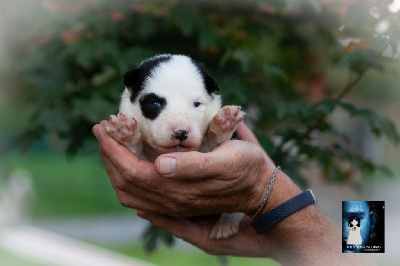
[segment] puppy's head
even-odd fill
[[[360,229],[360,219],[358,218],[353,218],[355,219],[350,219],[348,225],[350,230],[352,231],[356,231],[356,230]]]
[[[166,54],[153,57],[144,61],[136,68],[128,71],[124,76],[123,81],[126,87],[121,100],[120,112],[133,117],[138,121],[139,129],[142,134],[143,141],[160,153],[179,151],[197,150],[203,140],[206,131],[212,119],[221,107],[221,100],[218,94],[219,88],[217,83],[206,71],[203,66],[187,56]]]

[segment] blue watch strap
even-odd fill
[[[254,220],[251,224],[255,230],[257,234],[261,234],[271,227],[292,214],[305,207],[316,202],[316,199],[314,195],[311,190],[307,190],[300,194],[283,203],[275,208],[269,212]]]

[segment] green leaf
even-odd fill
[[[394,123],[390,120],[385,117],[380,113],[372,110],[366,109],[359,109],[354,112],[353,115],[362,117],[364,119],[371,130],[377,137],[384,135],[390,139],[393,143],[398,144],[400,140],[400,135]]]
[[[320,111],[321,111],[326,115],[328,115],[332,113],[334,109],[338,106],[339,102],[335,100],[329,99],[325,100],[323,100],[316,103],[310,107],[310,112],[314,113]]]
[[[351,116],[356,117],[360,117],[364,120],[371,131],[375,136],[380,137],[384,135],[391,141],[395,144],[398,144],[400,141],[400,135],[396,126],[392,121],[385,117],[380,113],[376,111],[364,108],[357,108],[355,105],[334,100],[328,100],[319,102],[313,106],[314,109],[321,108],[323,109],[325,114],[330,114],[336,106],[340,106],[344,110]]]
[[[147,253],[151,253],[155,251],[158,246],[160,241],[162,241],[169,246],[173,245],[175,242],[173,236],[168,233],[162,229],[159,228],[153,225],[149,225],[145,231],[143,232],[141,237],[144,242],[144,246]]]
[[[283,119],[287,117],[295,117],[293,118],[303,119],[308,110],[308,107],[304,104],[300,102],[294,101],[291,101],[287,102],[280,102],[276,104],[277,110],[277,119],[279,120]]]
[[[243,73],[248,71],[250,67],[250,63],[253,56],[252,54],[247,51],[243,49],[238,49],[233,52],[232,58],[236,60],[241,63]]]
[[[42,110],[37,116],[35,120],[36,123],[43,126],[46,130],[48,132],[52,132],[50,131],[56,130],[59,132],[67,132],[69,129],[69,124],[64,112],[60,109],[49,109],[45,108],[47,109]]]
[[[269,79],[277,79],[285,83],[289,83],[289,79],[287,74],[283,69],[279,67],[274,64],[270,63],[265,63],[263,66],[263,70],[266,78]]]
[[[116,70],[113,68],[109,66],[105,66],[103,69],[103,71],[94,75],[93,76],[91,82],[94,86],[99,86],[104,84],[108,82],[116,76]]]
[[[383,62],[383,58],[375,51],[371,49],[367,49],[359,48],[354,51],[343,55],[342,60],[343,64],[348,65],[349,69],[357,73],[360,73],[365,67],[370,66],[380,70],[384,70]]]
[[[89,120],[90,120],[94,123],[92,124],[99,123],[101,120],[108,119],[111,114],[115,114],[118,108],[118,104],[110,102],[104,99],[97,96],[95,96],[88,100],[77,99],[73,101],[73,114],[77,117],[84,117]]]

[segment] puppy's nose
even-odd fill
[[[171,136],[175,139],[182,141],[186,140],[188,138],[189,130],[187,129],[176,129],[178,130],[173,130],[173,135]]]

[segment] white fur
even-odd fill
[[[238,106],[226,106],[221,108],[221,97],[213,93],[211,95],[207,92],[202,75],[190,58],[182,55],[173,55],[168,61],[164,61],[154,68],[143,84],[143,87],[132,104],[130,90],[126,87],[121,97],[120,115],[111,117],[106,129],[112,137],[129,148],[139,157],[153,162],[160,154],[177,151],[188,151],[197,150],[203,152],[208,152],[221,143],[230,139],[237,126],[245,115]],[[223,213],[220,219],[213,229],[210,236],[214,238],[225,238],[237,233],[240,221],[244,214],[240,213],[229,214]],[[155,119],[151,120],[144,116],[140,107],[140,99],[145,95],[151,93],[166,99],[166,105]],[[189,132],[186,139],[182,141],[173,137],[172,132],[179,129],[184,129]],[[202,103],[197,107],[193,106],[195,102]]]
[[[143,137],[143,142],[147,144],[145,158],[152,159],[163,153],[171,152],[173,147],[177,145],[177,140],[171,139],[171,133],[174,128],[185,128],[189,129],[190,133],[185,143],[187,150],[199,150],[206,132],[211,121],[221,108],[221,96],[213,94],[211,97],[207,92],[200,73],[188,57],[181,55],[175,55],[167,62],[165,62],[155,69],[151,76],[146,79],[144,84],[144,88],[138,96],[136,102],[143,94],[153,93],[159,96],[164,97],[167,101],[167,106],[154,121],[145,118],[142,113],[139,104],[132,104],[129,90],[126,88],[122,95],[120,107],[120,112],[130,117],[134,117],[137,121]],[[201,102],[200,106],[196,108],[193,105],[194,102]]]
[[[354,220],[350,223],[349,228],[349,232],[348,237],[347,244],[355,244],[360,245],[362,242],[362,240],[360,232],[361,226],[360,227],[356,226],[358,222],[355,220]]]

